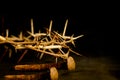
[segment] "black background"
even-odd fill
[[[4,7],[4,8],[3,12],[1,9],[0,20],[0,33],[4,35],[5,35],[5,30],[8,29],[9,29],[10,34],[17,35],[19,34],[19,30],[20,31],[26,32],[26,30],[30,30],[30,19],[33,18],[34,22],[35,33],[36,31],[37,33],[39,29],[44,32],[44,28],[47,27],[49,27],[50,20],[53,20],[53,25],[52,29],[62,33],[66,19],[68,19],[68,25],[67,29],[66,34],[67,35],[71,36],[73,33],[75,37],[76,36],[83,34],[85,36],[77,40],[76,41],[76,50],[82,54],[86,56],[113,56],[113,54],[111,53],[105,53],[105,44],[104,46],[105,37],[110,36],[108,35],[106,36],[105,33],[109,33],[110,27],[109,27],[107,23],[109,22],[111,17],[109,17],[111,13],[109,13],[109,11],[111,8],[112,7],[108,6],[103,2],[104,3],[98,2],[95,3],[91,2],[83,2],[85,3],[79,2],[73,2],[69,1],[68,3],[60,1],[62,2],[57,1],[59,2],[53,2],[55,3],[49,2],[43,3],[43,4],[39,2],[38,4],[24,3],[20,4],[14,4],[14,7],[10,6],[8,7]]]
[[[76,46],[78,50],[83,52],[82,54],[87,56],[88,55],[97,56],[104,55],[108,55],[110,54],[105,54],[103,48],[104,50],[104,31],[106,27],[106,25],[104,25],[105,14],[104,14],[97,12],[94,13],[86,12],[85,13],[73,15],[66,14],[62,15],[62,14],[57,15],[51,14],[53,15],[47,14],[46,15],[40,14],[22,14],[12,14],[10,13],[6,15],[1,15],[0,18],[0,30],[1,34],[5,35],[5,30],[8,29],[9,29],[10,34],[17,35],[18,35],[20,31],[26,32],[24,31],[29,30],[30,30],[30,19],[33,18],[34,22],[35,33],[36,31],[37,33],[39,29],[44,32],[44,27],[49,27],[50,20],[53,20],[53,25],[52,29],[60,32],[61,33],[62,33],[65,23],[66,19],[68,19],[68,25],[67,29],[66,34],[67,35],[71,36],[73,33],[75,37],[76,36],[83,34],[85,36],[77,40],[76,41]]]
[[[102,57],[107,59],[107,57],[111,57],[110,60],[118,64],[119,66],[119,52],[117,52],[113,51],[113,47],[117,44],[116,39],[114,36],[116,35],[116,32],[114,31],[116,28],[114,23],[115,21],[114,17],[116,17],[115,14],[115,10],[112,4],[109,4],[109,2],[85,2],[84,4],[80,2],[76,2],[76,3],[68,1],[67,3],[62,4],[59,2],[55,3],[54,1],[51,5],[51,3],[47,2],[45,4],[39,3],[34,5],[36,6],[33,6],[33,4],[25,3],[24,8],[22,4],[18,6],[4,8],[4,11],[1,11],[0,18],[0,35],[4,35],[5,37],[5,30],[9,28],[10,34],[17,35],[19,34],[19,30],[20,31],[26,32],[26,30],[30,30],[30,19],[33,18],[34,22],[34,26],[35,32],[38,32],[39,29],[44,32],[44,28],[47,27],[48,29],[50,21],[51,20],[53,20],[53,24],[52,29],[61,33],[62,33],[66,19],[68,19],[68,24],[66,34],[67,35],[71,36],[73,33],[75,37],[76,36],[83,34],[84,36],[81,38],[75,41],[76,46],[75,49],[76,51],[85,56],[91,57],[94,59],[93,57],[100,59],[97,57]],[[119,70],[115,69],[118,73],[119,75]],[[109,46],[105,46],[105,44],[107,45]],[[95,58],[94,62],[96,60]]]
[[[66,34],[67,35],[71,36],[73,33],[75,37],[76,36],[83,34],[85,36],[75,41],[76,45],[76,47],[77,51],[86,56],[110,56],[111,54],[104,53],[104,43],[105,29],[107,28],[106,24],[107,16],[104,10],[102,10],[99,8],[98,7],[93,9],[92,7],[87,7],[89,8],[81,8],[76,10],[72,9],[68,8],[70,9],[64,8],[66,9],[61,10],[61,8],[59,9],[55,9],[51,11],[49,10],[51,9],[42,10],[44,11],[39,10],[35,10],[31,11],[30,10],[26,11],[25,12],[21,10],[17,12],[18,11],[14,12],[2,13],[0,16],[0,30],[1,34],[5,36],[5,30],[8,29],[9,29],[10,34],[16,35],[16,36],[18,35],[20,31],[26,32],[26,30],[29,30],[30,32],[30,19],[33,18],[34,22],[35,33],[36,31],[37,33],[39,29],[44,32],[44,28],[47,27],[48,29],[50,21],[51,20],[53,20],[53,25],[52,29],[59,32],[60,33],[62,33],[65,23],[66,19],[68,19],[68,24]],[[65,10],[67,10],[67,11],[63,11]],[[22,13],[19,13],[20,12]]]

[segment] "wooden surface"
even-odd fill
[[[75,56],[72,57],[74,58],[76,63],[76,67],[75,71],[69,71],[65,69],[60,69],[58,70],[59,76],[59,80],[118,80],[120,79],[119,75],[120,71],[120,65],[115,58],[111,57],[80,57],[75,55]],[[10,69],[11,65],[10,67],[10,63],[2,63],[1,61],[0,68],[0,80],[4,80],[3,77],[6,74],[15,73],[17,72],[12,72]],[[49,76],[48,79],[46,76],[47,79],[44,80],[49,80]],[[32,72],[35,73],[37,72]]]

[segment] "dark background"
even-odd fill
[[[37,13],[38,12],[31,14],[27,13],[23,14],[13,13],[1,14],[0,17],[0,34],[4,35],[5,37],[5,30],[8,28],[11,36],[12,34],[17,36],[21,30],[22,31],[23,31],[25,34],[27,29],[28,30],[30,31],[31,27],[30,26],[30,19],[33,18],[34,22],[34,26],[35,32],[38,32],[39,28],[42,32],[44,32],[44,28],[48,28],[49,26],[50,20],[53,20],[53,24],[52,29],[59,32],[60,34],[63,31],[66,19],[68,19],[68,24],[66,34],[67,35],[71,36],[73,33],[75,37],[76,36],[83,34],[85,36],[75,41],[76,45],[76,49],[82,54],[86,56],[108,56],[112,54],[108,54],[104,53],[104,40],[105,28],[108,27],[104,24],[105,22],[106,16],[104,15],[107,15],[101,12],[102,13],[100,13],[96,11],[92,12],[92,10],[84,12],[82,12],[80,14],[76,12],[72,14],[65,14],[61,13],[61,14],[56,13],[56,16],[54,12],[54,14],[38,14],[41,12]]]
[[[106,71],[108,68],[108,73],[112,75],[110,75],[119,77],[119,70],[120,72],[119,65],[119,53],[114,51],[113,52],[113,48],[116,44],[116,38],[114,38],[114,33],[115,35],[114,28],[115,30],[114,20],[116,20],[112,17],[115,17],[113,13],[115,12],[113,9],[112,4],[108,5],[106,5],[110,3],[100,2],[88,2],[83,4],[79,2],[76,4],[73,3],[71,4],[68,2],[64,4],[58,2],[56,3],[58,4],[52,3],[56,5],[49,4],[47,1],[48,4],[40,4],[40,3],[35,6],[29,4],[29,6],[23,7],[21,5],[15,9],[16,6],[15,6],[11,8],[7,7],[7,9],[4,8],[5,12],[1,11],[0,18],[0,35],[4,35],[5,37],[5,29],[9,29],[10,34],[16,35],[17,36],[21,30],[22,32],[26,33],[26,29],[30,31],[30,19],[33,18],[34,24],[34,29],[37,33],[39,29],[44,32],[44,28],[47,27],[48,29],[50,21],[51,20],[53,20],[53,24],[52,29],[59,32],[60,33],[62,33],[66,19],[68,19],[68,24],[66,34],[67,35],[71,36],[73,33],[75,37],[82,34],[85,35],[81,38],[80,38],[75,41],[76,46],[74,49],[85,57],[86,58],[83,57],[79,58],[78,56],[74,56],[74,59],[76,59],[78,68],[77,72],[74,72],[73,75],[77,75],[78,79],[83,78],[83,80],[89,76],[87,80],[95,80],[93,79],[89,78],[95,74],[94,78],[95,76],[96,78],[97,71],[93,74],[92,69],[88,68],[91,66],[95,69],[96,69],[96,65],[99,69],[98,70],[102,72]],[[71,75],[66,76],[68,77],[62,75],[66,80],[72,77]],[[91,69],[90,70],[78,69],[82,67],[81,66],[85,67],[87,69]],[[105,68],[104,66],[101,68],[101,65],[103,65],[105,64]],[[108,80],[104,78],[103,78],[103,80]],[[32,55],[28,58],[33,57]],[[102,74],[102,73],[97,75],[98,76]],[[105,75],[104,72],[103,75]],[[99,63],[101,64],[96,64]],[[88,76],[83,76],[86,75]]]

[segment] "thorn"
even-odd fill
[[[65,36],[65,34],[68,22],[68,19],[67,19],[64,27],[63,36]]]
[[[53,21],[51,19],[50,24],[48,34],[50,36],[52,25]]]
[[[56,64],[58,62],[58,58],[56,56]]]
[[[40,57],[38,58],[41,60],[44,54],[45,53],[41,53]]]
[[[33,23],[33,19],[31,19],[31,33],[34,34],[34,28]]]
[[[12,49],[9,49],[9,58],[11,58],[12,54]]]

